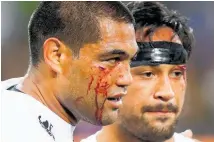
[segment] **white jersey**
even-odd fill
[[[195,141],[191,139],[183,136],[183,135],[176,133],[175,132],[173,138],[174,136],[174,142],[193,142]],[[98,132],[90,136],[85,139],[84,139],[79,142],[97,142],[97,139],[96,138],[99,132],[98,130]]]
[[[174,134],[174,142],[194,142],[194,140],[186,137],[181,134],[175,133]]]
[[[99,131],[94,134],[90,136],[85,139],[83,139],[79,142],[97,142],[97,139],[96,138],[98,134],[100,131]]]
[[[16,79],[12,79],[2,82],[1,97],[2,101],[1,110],[1,125],[0,123],[1,130],[2,142],[73,142],[73,132],[76,127],[71,125],[65,121],[41,103],[32,97],[28,95],[21,92],[6,90],[20,82],[21,78]]]

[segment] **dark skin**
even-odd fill
[[[99,20],[100,24],[101,38],[97,43],[83,45],[80,50],[78,58],[73,54],[71,48],[55,37],[48,38],[43,45],[43,56],[44,60],[40,62],[37,68],[30,66],[28,72],[25,76],[23,81],[17,86],[18,89],[31,96],[45,105],[59,116],[65,121],[74,125],[81,119],[97,125],[105,125],[113,123],[117,117],[117,108],[115,109],[108,100],[107,97],[117,94],[125,95],[127,86],[131,84],[132,80],[129,63],[131,59],[135,54],[138,49],[135,38],[135,34],[133,26],[134,25],[121,22],[117,22],[104,18]]]
[[[131,71],[133,78],[133,82],[128,88],[128,94],[123,99],[123,103],[120,108],[118,120],[114,124],[103,127],[96,137],[98,142],[110,142],[108,141],[117,142],[145,142],[149,139],[143,139],[146,137],[141,137],[143,133],[148,136],[151,134],[150,141],[155,141],[155,130],[161,135],[167,135],[169,134],[174,123],[180,114],[183,106],[186,87],[186,65],[172,65],[162,64],[158,66],[140,66],[132,68]],[[177,43],[181,44],[179,37],[175,35],[172,29],[167,27],[159,27],[154,33],[151,39],[153,41],[168,41]],[[136,30],[136,38],[138,42],[146,42],[150,41],[149,37],[145,37],[144,34],[147,28]],[[143,112],[143,107],[148,106],[154,107],[159,104],[163,104],[164,108],[158,111],[160,112]],[[176,111],[170,112],[167,106],[169,103],[178,109]],[[182,135],[191,137],[193,132],[187,131]],[[173,136],[168,139],[164,142],[172,142],[174,141]],[[172,135],[174,132],[172,130]]]

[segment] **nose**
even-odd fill
[[[132,83],[133,79],[130,71],[130,66],[128,62],[127,65],[126,63],[123,67],[119,67],[121,68],[119,72],[118,73],[118,77],[116,81],[117,86],[123,87],[127,87],[128,86]]]
[[[166,77],[164,77],[160,83],[159,81],[159,86],[155,94],[154,93],[154,98],[157,99],[167,102],[173,98],[174,98],[175,94],[173,90],[168,76]]]

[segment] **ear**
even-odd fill
[[[55,72],[61,74],[63,73],[63,68],[66,63],[64,62],[69,61],[71,58],[71,50],[68,50],[68,47],[62,42],[59,39],[55,38],[49,38],[44,42],[43,47],[44,60],[47,65]],[[69,60],[68,59],[69,57]]]

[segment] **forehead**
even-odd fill
[[[98,43],[85,45],[86,48],[83,48],[86,50],[87,48],[89,52],[95,55],[95,54],[106,53],[104,52],[109,52],[109,50],[117,49],[122,50],[128,54],[132,56],[135,54],[138,49],[138,48],[135,37],[135,32],[134,28],[132,24],[123,22],[119,22],[104,18],[104,19],[99,20],[100,24],[100,31],[101,39]],[[92,53],[91,51],[92,47],[94,52]]]
[[[102,41],[109,42],[107,43],[114,42],[133,42],[131,41],[135,40],[135,32],[134,28],[132,24],[123,22],[119,22],[104,18],[104,19],[99,20],[100,24],[100,29],[101,37]]]
[[[89,44],[85,44],[83,49],[82,47],[79,54],[83,54],[83,50],[87,57],[89,54],[93,56],[95,56],[109,52],[115,49],[117,49],[123,51],[131,57],[137,52],[138,48],[137,43],[135,37],[135,31],[133,26],[134,25],[130,23],[120,22],[115,21],[105,18],[101,18],[98,20],[100,24],[100,31],[101,41],[100,39],[97,43]],[[93,52],[90,51],[94,50],[93,51]]]
[[[137,42],[149,42],[151,37],[152,42],[153,41],[167,41],[174,42],[179,44],[183,44],[182,43],[180,39],[176,33],[174,33],[174,31],[169,27],[164,26],[156,28],[154,32],[150,35],[145,37],[146,36],[144,36],[147,31],[150,27],[146,27],[136,30],[136,38]]]

